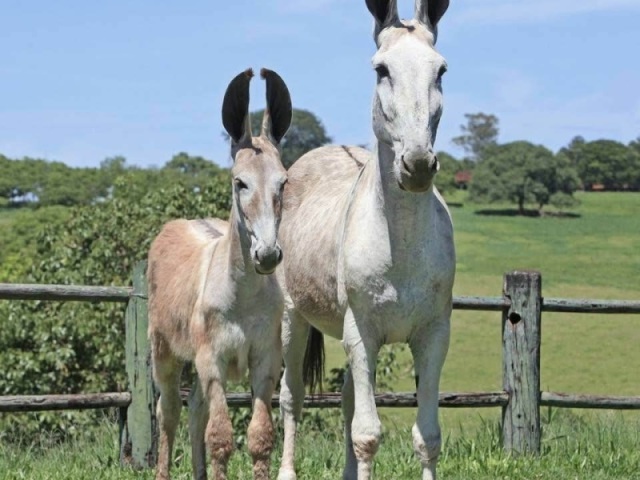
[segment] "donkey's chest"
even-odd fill
[[[345,284],[349,306],[355,314],[366,318],[377,326],[377,330],[384,336],[387,343],[406,340],[417,326],[442,317],[449,307],[453,282],[455,260],[445,247],[439,255],[433,255],[423,248],[410,249],[406,252],[392,252],[389,247],[382,246],[374,247],[370,245],[367,249],[351,249],[350,254],[351,261],[345,262]]]

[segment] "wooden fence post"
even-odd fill
[[[152,377],[150,357],[150,347],[147,336],[148,322],[146,268],[146,262],[141,262],[135,266],[133,276],[133,290],[126,311],[126,367],[131,395],[131,403],[126,411],[126,417],[121,434],[120,462],[124,465],[130,465],[136,468],[149,468],[155,466],[157,454],[156,395]]]
[[[539,272],[529,271],[515,271],[504,275],[504,294],[511,302],[510,308],[503,313],[502,326],[503,358],[503,388],[509,395],[509,402],[502,410],[502,423],[503,445],[506,450],[515,454],[538,454],[540,450],[540,355],[541,333],[541,276]]]

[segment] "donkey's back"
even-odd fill
[[[147,274],[149,281],[149,299],[150,317],[149,334],[152,342],[171,347],[174,354],[184,360],[190,360],[194,358],[197,346],[193,341],[191,323],[197,308],[201,305],[200,296],[203,290],[207,273],[213,258],[213,253],[221,238],[228,232],[228,222],[219,219],[193,220],[178,219],[167,223],[152,243],[149,254],[149,262]]]

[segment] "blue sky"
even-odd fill
[[[311,110],[319,116],[336,143],[371,143],[370,106],[375,77],[369,61],[373,54],[372,21],[363,0],[243,0],[221,1],[111,0],[107,2],[23,0],[2,0],[0,24],[0,153],[13,158],[29,156],[61,161],[76,166],[96,166],[107,156],[124,155],[130,164],[160,166],[179,151],[201,155],[228,166],[229,155],[221,134],[220,106],[227,82],[245,67],[277,69],[289,85],[295,107]],[[444,81],[445,109],[435,148],[461,155],[449,140],[458,133],[464,113],[482,111],[499,116],[502,142],[525,139],[557,149],[579,134],[588,139],[611,138],[626,142],[640,136],[640,0],[454,0],[441,23],[438,47],[450,65]],[[264,107],[264,82],[253,80],[252,110]],[[412,15],[413,2],[399,0],[401,16]]]

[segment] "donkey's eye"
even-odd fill
[[[375,70],[379,81],[390,76],[390,74],[389,70],[387,66],[382,64],[375,66]]]
[[[248,187],[246,183],[242,180],[239,178],[234,179],[234,180],[237,190],[241,191],[244,190],[248,189]]]

